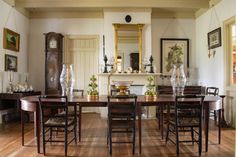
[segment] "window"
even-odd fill
[[[225,21],[224,22],[224,32],[225,52],[226,60],[225,64],[226,72],[226,86],[229,87],[236,87],[236,22],[236,17],[232,17]]]
[[[232,55],[231,53],[232,59],[232,65],[231,63],[232,69],[231,71],[232,75],[232,83],[235,84],[236,84],[236,25],[234,24],[232,24],[231,27],[231,32],[232,48]]]

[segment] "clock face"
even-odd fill
[[[55,38],[51,38],[51,40],[49,42],[49,48],[57,48],[57,40],[56,42]]]

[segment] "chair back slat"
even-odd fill
[[[211,95],[215,96],[219,94],[219,88],[215,87],[207,87],[206,91],[206,95]]]
[[[194,119],[198,121],[198,125],[201,125],[201,121],[203,108],[203,104],[204,98],[206,96],[200,95],[186,95],[182,96],[176,96],[175,101],[175,118],[176,124],[177,126],[184,123],[180,121],[190,121],[194,120]]]

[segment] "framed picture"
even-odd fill
[[[5,54],[5,71],[12,71],[17,72],[17,56],[13,56],[11,55]]]
[[[170,75],[171,74],[171,70],[174,64],[179,63],[183,64],[185,72],[187,72],[187,68],[189,67],[189,39],[177,38],[161,38],[161,60],[160,70],[162,74],[166,75]]]
[[[220,47],[221,45],[221,27],[218,28],[208,33],[208,47],[209,51],[211,49],[217,48],[215,47]]]
[[[19,52],[20,40],[20,34],[17,33],[9,29],[5,28],[4,29],[3,44],[3,48],[18,52]]]

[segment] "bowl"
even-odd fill
[[[127,91],[133,82],[134,81],[113,81],[113,84],[116,86],[114,87],[120,91],[116,94],[119,95],[128,95],[129,92]]]

